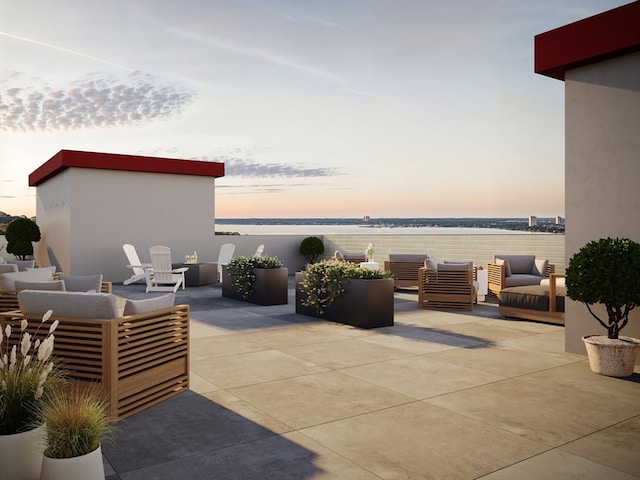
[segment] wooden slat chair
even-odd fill
[[[532,285],[539,285],[541,280],[545,279],[555,272],[555,265],[551,264],[545,259],[539,259],[532,255],[495,255],[494,262],[488,263],[487,267],[488,273],[488,293],[498,296],[501,290],[508,287]]]
[[[67,292],[42,292],[24,291],[20,297],[23,302],[37,295],[43,296],[42,309],[49,302],[54,304],[50,323],[56,320],[60,322],[56,330],[53,355],[59,358],[70,379],[80,385],[87,385],[89,381],[99,384],[109,399],[112,415],[116,422],[189,389],[189,323],[190,311],[188,305],[179,305],[128,315],[119,316],[114,295],[94,294]],[[42,318],[42,312],[24,314],[20,311],[0,313],[0,325],[3,330],[7,323],[18,329],[23,318],[29,319],[27,330],[34,335]],[[88,315],[81,316],[62,316],[55,312],[64,310],[60,301],[49,301],[52,294],[67,296],[69,304],[75,306],[64,313],[83,311],[78,305],[80,296],[84,296],[85,310],[98,311],[99,315],[111,318],[92,318]],[[101,304],[91,309],[86,306],[88,296],[99,296]],[[157,301],[158,297],[137,302]],[[109,304],[105,313],[104,302]]]
[[[424,263],[428,256],[423,254],[389,254],[389,259],[383,263],[385,271],[391,272],[394,279],[394,288],[405,287],[419,287],[419,269],[424,267]]]
[[[450,267],[440,268],[434,269],[423,267],[419,271],[419,295],[418,304],[419,308],[432,308],[455,309],[472,310],[475,302],[477,289],[474,283],[475,269],[450,269]]]

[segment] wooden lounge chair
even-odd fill
[[[384,269],[393,275],[395,288],[402,287],[419,287],[419,269],[424,267],[424,263],[428,256],[423,254],[389,254],[389,260],[384,262]]]
[[[565,305],[566,287],[556,285],[559,278],[565,278],[563,274],[550,274],[549,285],[535,285],[512,287],[508,287],[502,290],[498,296],[499,302],[499,314],[504,317],[538,321],[561,325],[565,325]]]
[[[457,266],[466,264],[438,264],[438,268],[434,269],[423,267],[419,269],[419,295],[418,304],[419,308],[432,308],[455,309],[472,310],[476,300],[477,284],[474,280],[474,268],[463,268]]]

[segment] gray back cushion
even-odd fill
[[[68,292],[25,290],[18,293],[18,300],[20,309],[24,314],[42,315],[49,309],[53,310],[54,317],[66,317],[96,319],[113,319],[118,317],[117,299],[114,294],[75,292]]]
[[[439,263],[441,264],[437,264],[437,269],[440,270],[469,270],[473,267],[468,263],[443,263],[445,264]]]
[[[65,291],[65,284],[63,280],[41,281],[31,281],[15,280],[15,290],[20,291],[29,289],[30,290],[44,290]]]
[[[175,299],[175,294],[169,292],[168,294],[148,299],[136,300],[127,299],[124,309],[123,315],[133,315],[171,307],[174,305]]]
[[[80,292],[87,292],[91,291],[96,292],[100,292],[103,275],[100,274],[96,275],[60,275],[59,278],[65,282],[65,287],[67,291]]]
[[[8,264],[0,264],[0,274],[5,273],[10,273],[17,272],[18,270],[18,266],[14,264],[10,263],[6,263]]]
[[[15,290],[15,280],[32,281],[49,281],[53,280],[53,272],[55,271],[55,267],[48,267],[44,268],[40,268],[31,270],[4,273],[0,274],[0,290]]]
[[[31,269],[35,268],[35,260],[10,260],[6,263],[11,264],[15,264],[18,268],[19,271],[26,271],[27,269]]]
[[[429,256],[425,254],[397,254],[389,253],[389,261],[404,262],[418,262],[423,263]]]
[[[497,259],[502,259],[507,260],[510,268],[511,274],[531,274],[533,270],[535,258],[535,255],[501,255],[494,257]]]

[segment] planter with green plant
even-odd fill
[[[23,217],[15,220],[8,224],[5,232],[5,236],[7,243],[7,252],[12,254],[21,260],[25,260],[29,257],[33,255],[34,251],[32,242],[38,242],[41,238],[41,233],[39,227],[34,221]]]
[[[594,372],[609,376],[624,377],[632,375],[640,347],[640,340],[630,337],[620,336],[620,331],[628,324],[630,312],[640,304],[640,244],[626,238],[605,238],[587,243],[571,257],[566,273],[566,295],[573,300],[584,303],[592,317],[607,330],[607,335],[588,335],[583,337],[591,368]],[[600,303],[605,309],[595,306]]]
[[[40,406],[39,413],[45,425],[44,442],[45,449],[42,464],[41,480],[58,480],[81,479],[85,480],[104,479],[104,468],[102,459],[101,444],[111,432],[112,420],[108,401],[97,385],[72,383],[65,388],[54,390]]]
[[[233,258],[223,270],[222,287],[222,296],[245,301],[265,306],[288,304],[288,269],[284,267],[281,260],[275,257],[265,256],[241,256]]]
[[[296,312],[362,328],[374,328],[394,325],[394,298],[393,281],[388,272],[363,268],[349,262],[334,260],[324,260],[317,263],[309,264],[304,272],[296,272]]]
[[[325,248],[323,242],[320,238],[314,236],[310,236],[303,239],[299,247],[299,251],[304,257],[308,263],[314,263],[324,254]]]
[[[39,441],[40,434],[43,428],[38,411],[45,398],[51,394],[60,380],[60,373],[51,357],[53,351],[54,339],[53,333],[58,324],[57,320],[49,326],[45,325],[53,312],[49,311],[43,316],[41,323],[36,327],[30,328],[26,319],[17,324],[2,322],[0,330],[0,462],[2,475],[14,479],[39,479],[43,449]],[[11,332],[19,328],[20,335]]]

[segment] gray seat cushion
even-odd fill
[[[505,278],[505,287],[512,287],[528,285],[539,285],[541,280],[545,277],[531,274],[518,274]]]
[[[529,285],[503,289],[499,295],[499,305],[530,310],[543,311],[549,311],[549,288],[538,285]],[[562,287],[558,287],[556,294],[556,310],[559,312],[564,312],[566,288]]]

